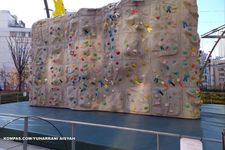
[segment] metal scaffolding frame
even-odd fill
[[[222,38],[225,38],[225,24],[212,30],[202,35],[201,34],[201,38],[210,38],[217,39],[217,40],[212,48],[205,61],[202,68],[202,72],[203,74],[205,67],[206,69],[207,63],[208,63],[211,56],[217,45]],[[220,32],[218,31],[222,31],[220,35],[217,34],[217,35],[214,34]]]

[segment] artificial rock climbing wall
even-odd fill
[[[69,108],[77,110],[92,110],[133,113],[139,114],[177,117],[184,118],[199,118],[199,106],[200,102],[198,85],[199,77],[199,64],[198,59],[199,37],[197,33],[197,20],[198,18],[196,0],[121,0],[123,1],[98,9],[82,9],[74,14],[39,21],[33,25],[32,32],[32,86],[30,94],[30,104],[40,106]]]

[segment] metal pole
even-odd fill
[[[156,134],[157,138],[157,150],[160,150],[160,145],[159,138],[159,134]]]
[[[206,59],[204,64],[202,68],[202,72],[200,73],[204,73],[203,72],[208,62],[209,58],[210,58],[212,53],[221,39],[222,36],[224,36],[225,32],[224,30],[221,35],[221,37],[219,37],[214,45]],[[202,74],[201,74],[201,75],[202,75]]]
[[[71,134],[72,138],[76,137],[75,136],[75,125],[76,124],[72,123],[72,133]],[[73,139],[72,140],[71,145],[72,143],[71,148],[73,150],[75,150],[76,149],[75,144],[76,141]]]
[[[27,137],[28,135],[28,117],[24,117],[24,136],[22,137]],[[23,141],[23,150],[27,150],[27,141],[25,138]]]
[[[48,4],[47,0],[44,0],[45,7],[47,18],[51,18],[50,17],[49,11]]]
[[[201,34],[201,38],[207,38],[212,34],[221,30],[225,28],[225,25],[223,25],[221,26],[216,28],[202,35]]]
[[[213,73],[211,73],[211,60],[209,58],[209,62],[210,61],[208,65],[209,67],[209,85],[211,91],[212,88],[212,77]]]
[[[223,150],[225,149],[225,129],[223,129],[222,134],[222,140]]]
[[[1,93],[0,95],[0,105],[1,103]]]

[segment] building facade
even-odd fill
[[[10,37],[15,37],[13,36],[22,37],[30,37],[31,35],[31,28],[27,28],[25,27],[25,23],[22,21],[16,19],[18,18],[14,15],[11,15],[9,10],[0,10],[0,69],[7,69],[7,71],[8,71],[14,67],[13,61],[9,50],[8,45],[7,39]],[[0,86],[3,87],[5,82],[0,76]]]
[[[202,75],[203,79],[202,83],[201,83],[204,88],[207,88],[208,87],[209,79],[210,79],[209,74],[209,68],[207,64],[206,68],[203,69],[203,71]],[[200,60],[200,65],[202,69],[203,67],[205,62],[208,55],[208,54],[201,50],[199,51],[200,55],[200,58],[199,56]]]
[[[225,39],[221,39],[218,45],[219,51],[219,56],[221,57],[225,57]],[[220,32],[220,35],[222,32],[224,31]]]
[[[210,78],[208,79],[209,83],[208,84],[210,89],[214,89],[225,90],[225,58],[220,58],[212,60],[211,61],[211,62],[209,66],[208,67],[210,74]]]

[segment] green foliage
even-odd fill
[[[10,103],[15,102],[27,101],[29,100],[28,93],[26,97],[24,97],[22,92],[15,92],[13,93],[4,93],[0,94],[0,104]]]
[[[224,104],[225,106],[225,92],[214,92],[206,91],[202,91],[201,94],[201,100],[202,100],[204,104]]]
[[[201,94],[201,99],[204,104],[224,104],[225,106],[225,92],[216,92],[202,91]],[[0,104],[2,104],[14,102],[28,101],[29,99],[28,93],[26,97],[23,96],[23,93],[19,92],[15,92],[13,93],[6,93],[0,94]]]

